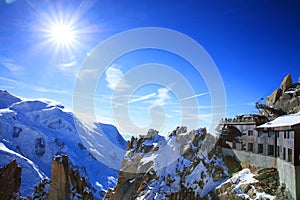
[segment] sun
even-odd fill
[[[50,32],[50,39],[54,42],[59,46],[72,46],[74,43],[76,39],[76,32],[72,26],[64,23],[58,23],[52,25],[49,32]]]

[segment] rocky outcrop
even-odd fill
[[[239,172],[231,178],[212,191],[207,197],[208,199],[210,198],[218,200],[236,199],[236,200],[248,198],[245,199],[292,199],[291,194],[285,186],[284,184],[280,186],[278,173],[276,169],[270,168],[259,168],[255,167],[250,170],[246,168]]]
[[[14,160],[3,168],[0,168],[0,200],[20,199],[41,199],[62,200],[75,199],[90,200],[94,200],[93,196],[91,192],[87,186],[87,182],[84,178],[80,176],[78,172],[74,172],[72,168],[69,167],[68,158],[65,154],[60,156],[56,156],[52,161],[52,166],[51,170],[52,174],[52,180],[47,178],[41,181],[38,185],[34,187],[34,191],[32,195],[26,198],[21,196],[19,192],[20,187],[21,183],[21,174],[22,168],[18,166],[16,160]]]
[[[69,167],[68,158],[65,154],[61,156],[56,156],[52,161],[52,166],[51,170],[52,176],[52,182],[50,191],[48,197],[48,199],[54,200],[69,199],[79,198],[85,200],[90,200],[94,199],[92,194],[91,192],[87,187],[87,183],[84,178],[80,177],[79,173],[74,173],[74,171],[70,168]]]
[[[68,176],[69,178],[68,170],[69,168],[67,156],[63,155],[65,156],[59,156],[55,157],[52,161],[52,166],[51,170],[52,176],[52,183],[51,188],[49,194],[49,199],[57,200],[64,199],[70,199],[70,192],[69,181]]]
[[[276,192],[276,196],[275,200],[293,200],[293,198],[290,191],[289,190],[283,182],[277,189]]]
[[[51,186],[51,179],[46,178],[42,180],[38,185],[34,187],[34,191],[32,195],[31,194],[32,199],[36,199],[34,200],[41,199],[47,199],[47,197],[48,197]]]
[[[22,168],[18,166],[18,165],[15,159],[12,162],[2,168],[0,168],[0,200],[8,200],[12,198],[14,194],[15,193],[19,193],[19,189],[21,184],[21,176]]]
[[[132,138],[127,147],[127,151],[124,157],[120,170],[117,186],[107,191],[104,199],[122,200],[129,199],[202,199],[211,187],[216,186],[230,175],[234,171],[239,170],[241,167],[238,161],[233,158],[225,158],[219,145],[219,141],[214,136],[207,134],[206,129],[200,129],[187,132],[186,127],[178,127],[169,134],[168,138],[160,137],[157,131],[151,130],[146,135],[139,138]],[[230,168],[226,165],[230,163]]]
[[[292,78],[290,74],[289,74],[285,76],[280,86],[280,89],[284,92],[288,90],[292,85],[293,83]]]
[[[300,82],[293,83],[292,79],[290,74],[288,74],[283,80],[281,84],[280,83],[280,88],[276,89],[271,95],[267,97],[266,102],[266,106],[276,110],[280,110],[288,114],[296,113],[300,111]],[[264,115],[269,116],[271,120],[272,119],[276,117],[271,109],[265,109],[262,111]]]
[[[266,105],[269,106],[271,106],[275,104],[279,99],[282,94],[282,89],[276,89],[271,95],[267,97],[266,101]]]

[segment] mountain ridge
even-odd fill
[[[94,125],[92,129],[89,124],[79,119],[72,113],[66,109],[61,103],[47,99],[29,100],[16,97],[6,91],[0,90],[0,141],[1,145],[0,152],[0,167],[5,165],[14,158],[18,161],[19,165],[24,168],[22,175],[22,181],[20,189],[22,195],[29,196],[33,191],[33,186],[38,184],[44,177],[51,177],[51,160],[55,155],[64,154],[68,154],[71,167],[80,172],[80,175],[85,177],[92,187],[92,190],[95,197],[101,198],[108,187],[113,187],[118,174],[118,170],[115,166],[120,165],[125,151],[126,142],[122,137],[116,128],[112,125],[103,124],[98,122],[88,122]],[[98,145],[85,145],[89,143],[88,135],[92,135],[94,142]],[[34,164],[42,176],[36,174],[37,172],[30,163]],[[78,125],[83,128],[79,130]]]

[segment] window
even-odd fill
[[[280,157],[281,153],[281,146],[277,146],[277,157]]]
[[[288,148],[288,162],[292,162],[292,149]]]
[[[286,148],[284,146],[283,151],[283,160],[286,160]]]
[[[287,135],[285,131],[284,133],[284,139],[288,138],[287,137]]]
[[[248,130],[248,136],[253,136],[253,130]]]
[[[287,137],[287,139],[293,139],[294,135],[294,131],[287,131],[287,135],[286,133]]]
[[[258,144],[258,152],[259,154],[263,154],[263,149],[264,145],[262,144]]]
[[[263,131],[259,131],[258,133],[258,137],[262,137],[264,133]]]
[[[242,142],[242,150],[246,150],[246,143],[244,142]]]
[[[273,131],[269,131],[268,133],[268,137],[274,137],[274,132]]]
[[[274,145],[268,145],[268,155],[274,156]]]
[[[289,131],[290,137],[292,139],[294,139],[294,131]]]
[[[281,137],[279,138],[283,138],[284,134],[284,131],[280,131],[279,133],[279,137],[277,138]]]
[[[248,145],[248,150],[249,152],[253,152],[253,143],[249,142]]]

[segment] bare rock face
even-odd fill
[[[51,170],[52,176],[52,182],[50,191],[48,197],[48,199],[55,200],[66,200],[70,199],[79,198],[85,200],[94,200],[93,196],[91,192],[87,187],[87,183],[84,178],[80,177],[78,173],[74,173],[74,171],[70,168],[69,167],[68,158],[65,154],[61,156],[56,156],[52,161],[52,166]]]
[[[69,177],[71,188],[72,188],[71,195],[73,197],[79,194],[82,198],[84,200],[90,200],[94,199],[92,194],[90,190],[88,189],[86,179],[85,181],[84,177],[80,177],[79,173],[77,172],[73,173],[75,172],[70,168],[69,169]]]
[[[17,164],[16,160],[13,160],[12,162],[2,168],[0,168],[0,200],[8,200],[12,198],[14,193],[18,193],[20,188],[21,182],[21,176],[22,168]]]
[[[290,74],[288,74],[283,80],[280,86],[280,88],[275,90],[271,95],[267,97],[266,102],[266,106],[273,108],[277,110],[281,110],[288,114],[296,113],[300,111],[300,84],[299,80],[295,83],[292,82],[292,79]]]
[[[267,97],[266,101],[266,105],[269,106],[270,106],[274,105],[277,100],[279,99],[282,94],[282,90],[280,89],[276,89],[271,95]]]
[[[67,156],[63,155],[65,156],[59,156],[55,157],[52,161],[52,166],[51,170],[52,176],[52,183],[51,188],[49,194],[49,199],[57,200],[64,199],[70,199],[70,194],[69,181],[68,176],[69,178],[68,170],[69,166],[68,165],[68,161]]]
[[[284,92],[288,90],[293,84],[291,75],[289,74],[286,76],[285,76],[280,86],[280,89]]]
[[[68,158],[67,155],[57,156],[52,160],[52,166],[51,170],[52,174],[52,180],[47,178],[41,181],[38,185],[34,187],[34,193],[28,198],[21,197],[19,191],[21,183],[21,174],[22,168],[18,166],[16,160],[14,160],[3,168],[0,168],[0,200],[21,199],[38,199],[61,200],[79,199],[86,200],[92,200],[94,199],[92,194],[88,187],[86,180],[82,177],[80,177],[79,173],[72,170],[72,168],[69,168]]]

